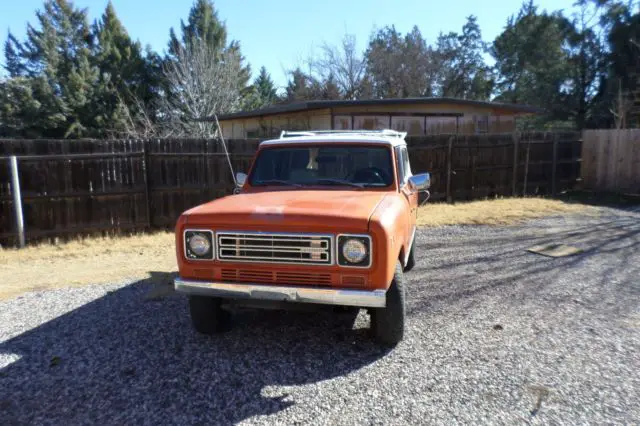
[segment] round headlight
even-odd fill
[[[344,244],[342,248],[342,253],[344,257],[348,262],[353,263],[359,263],[363,261],[367,254],[367,250],[365,244],[359,240],[353,239],[348,239]]]
[[[211,246],[209,239],[204,236],[200,234],[195,234],[190,238],[189,242],[189,246],[193,253],[198,256],[202,256],[206,254],[210,250]]]

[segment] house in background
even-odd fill
[[[282,130],[367,130],[387,128],[406,132],[411,136],[451,133],[466,134],[513,132],[516,128],[516,119],[524,115],[539,113],[540,109],[528,106],[448,98],[405,98],[399,99],[307,101],[273,106],[259,110],[239,112],[218,116],[224,137],[228,139],[260,138],[278,136]]]

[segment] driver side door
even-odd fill
[[[409,179],[412,175],[408,154],[407,145],[395,147],[395,153],[396,165],[398,172],[398,181],[400,185],[400,192],[406,202],[408,216],[405,221],[406,225],[405,234],[406,235],[405,250],[408,250],[414,236],[416,226],[418,202],[418,191],[412,191],[409,185]]]

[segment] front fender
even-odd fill
[[[399,260],[402,249],[407,244],[410,237],[407,233],[409,216],[406,204],[400,197],[400,193],[385,197],[379,204],[370,218],[369,227],[369,231],[372,236],[376,250],[374,254],[374,267],[372,280],[376,288],[388,288],[393,278],[395,272],[396,262]]]

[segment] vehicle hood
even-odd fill
[[[237,194],[224,197],[188,210],[184,214],[184,218],[189,226],[196,225],[224,227],[237,230],[246,229],[256,230],[283,229],[304,232],[343,229],[351,231],[366,231],[372,214],[376,207],[385,196],[385,192],[348,190],[285,190]]]

